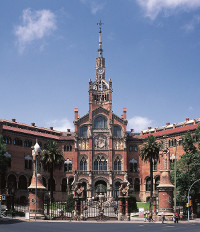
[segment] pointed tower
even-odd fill
[[[111,78],[108,83],[105,79],[105,58],[103,57],[102,40],[101,36],[102,32],[102,23],[100,20],[100,22],[96,24],[99,25],[99,41],[98,56],[96,59],[96,79],[93,83],[91,79],[89,81],[89,110],[92,111],[100,106],[101,106],[109,111],[112,109],[112,82]]]

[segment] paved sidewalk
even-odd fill
[[[114,221],[110,220],[104,221],[95,221],[97,220],[91,221],[77,221],[59,220],[38,220],[40,219],[35,220],[38,222],[46,222],[51,223],[55,222],[66,223],[72,222],[70,223],[138,223],[143,224],[156,223],[161,224],[161,221],[151,222],[144,222],[144,219],[142,218],[134,218],[134,220],[128,221]],[[0,224],[5,223],[9,223],[26,222],[35,222],[35,221],[34,219],[29,220],[24,217],[13,217],[15,218],[9,217],[3,217],[5,218],[0,218]],[[198,219],[191,220],[188,222],[187,220],[181,221],[178,222],[181,224],[186,223],[200,223],[200,218],[196,218]],[[174,224],[173,221],[165,221],[165,224]]]

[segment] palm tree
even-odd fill
[[[58,168],[60,169],[62,166],[64,162],[63,152],[57,148],[57,143],[54,141],[48,141],[45,146],[45,148],[42,152],[41,159],[42,164],[44,169],[49,171],[50,176],[50,197],[52,203],[53,201],[53,178],[54,170]]]
[[[161,143],[156,142],[156,138],[152,135],[150,135],[150,137],[149,135],[145,144],[144,142],[144,144],[140,150],[140,155],[142,160],[146,162],[149,161],[150,167],[150,179],[151,183],[150,192],[150,204],[149,208],[151,213],[152,213],[152,209],[153,191],[153,162],[158,160],[159,158],[159,152],[161,147]]]

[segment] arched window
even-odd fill
[[[157,160],[154,160],[153,163],[153,171],[157,171]]]
[[[177,146],[177,141],[178,140],[174,139],[173,146]]]
[[[31,147],[32,145],[32,141],[26,140],[24,142],[24,147]]]
[[[134,151],[137,152],[138,150],[138,146],[136,144],[134,147]]]
[[[46,181],[45,177],[42,177],[42,182],[45,187],[48,185],[46,185]]]
[[[114,137],[121,137],[122,136],[121,133],[121,127],[119,126],[114,126]]]
[[[137,159],[136,161],[133,157],[133,159],[129,161],[130,172],[134,172],[134,173],[138,171],[138,164]]]
[[[25,176],[23,175],[22,174],[19,178],[18,187],[19,189],[26,190],[27,188],[27,180]]]
[[[11,166],[11,161],[12,155],[7,152],[3,155],[6,157],[7,157],[7,164],[10,169]]]
[[[32,156],[28,155],[24,157],[25,167],[25,169],[30,169],[31,171],[32,167]]]
[[[80,170],[83,171],[87,171],[87,161],[85,157],[82,157],[81,161],[80,162]]]
[[[96,118],[94,122],[94,128],[97,129],[107,129],[107,119],[105,117],[101,116],[100,116]]]
[[[71,152],[72,150],[72,146],[70,145],[64,145],[64,151]]]
[[[5,136],[4,138],[4,142],[7,144],[11,144],[12,142],[11,138],[9,136]]]
[[[131,144],[129,147],[129,151],[132,152],[133,150],[133,146]]]
[[[130,184],[130,188],[134,187],[133,186],[133,182],[131,176],[130,178],[129,176],[128,181]]]
[[[67,190],[67,181],[65,177],[63,180],[62,178],[62,190],[61,188],[62,192],[66,192]]]
[[[64,162],[64,171],[67,172],[71,172],[72,170],[72,162],[68,157]]]
[[[119,189],[121,185],[121,184],[118,180],[115,184],[114,189],[114,196],[116,199],[119,195]]]
[[[69,190],[72,191],[72,185],[74,178],[72,177],[68,179],[70,180],[68,182],[69,188]]]
[[[80,129],[80,137],[87,137],[87,131],[88,127],[86,126],[82,126]]]
[[[12,174],[8,176],[8,184],[7,182],[8,188],[8,194],[13,194],[15,191],[17,187],[17,183],[15,175]]]
[[[119,157],[117,157],[114,162],[114,170],[122,171],[121,170],[121,161]]]
[[[22,146],[22,140],[18,138],[15,138],[13,142],[14,144],[14,145],[18,146]]]
[[[134,183],[134,190],[135,192],[139,192],[140,190],[140,182],[139,178],[135,178]]]
[[[104,156],[98,156],[94,161],[94,170],[107,170],[107,161]]]
[[[146,177],[146,191],[150,191],[151,189],[151,180],[149,176],[147,179]]]
[[[95,184],[95,192],[98,194],[103,193],[104,195],[107,191],[107,183],[106,182],[102,180],[98,180]]]
[[[156,176],[155,183],[155,189],[157,190],[159,188],[157,188],[160,183],[160,176],[158,176],[157,178]]]

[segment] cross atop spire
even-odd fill
[[[100,19],[99,23],[96,24],[99,25],[99,50],[98,48],[99,57],[102,57],[103,50],[102,47],[101,34],[102,31],[101,30],[103,23],[101,21]]]
[[[97,22],[97,25],[99,25],[99,33],[101,33],[101,26],[105,24],[101,22],[101,19],[98,24]]]

